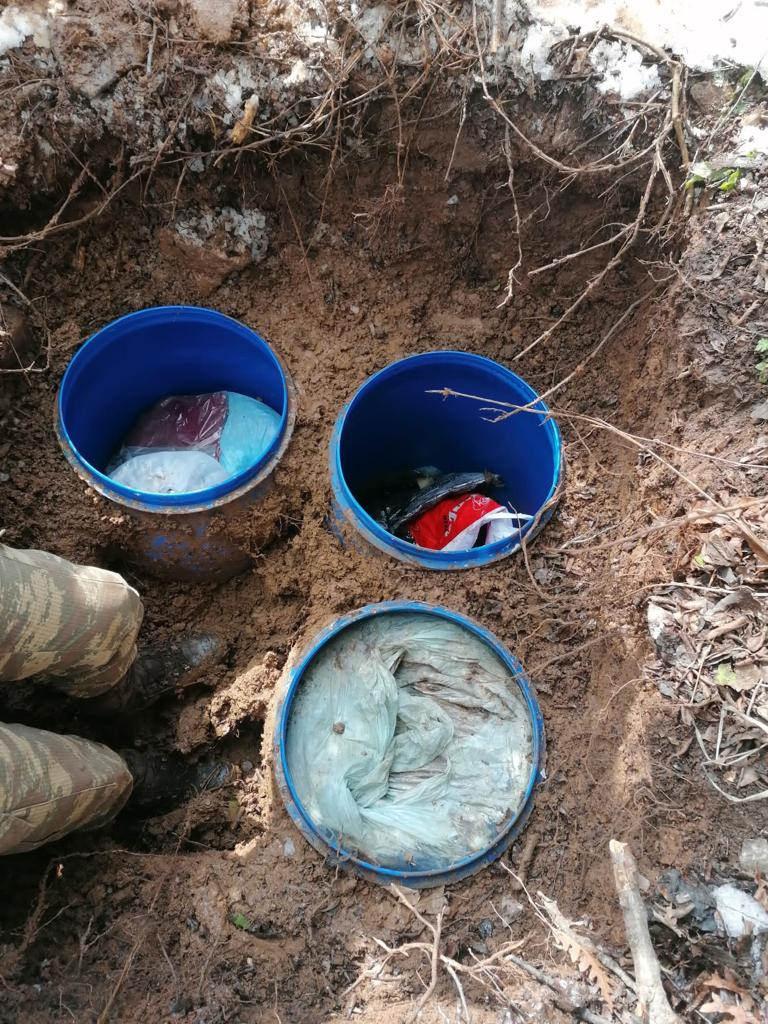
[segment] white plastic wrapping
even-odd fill
[[[191,449],[166,451],[157,449],[146,449],[142,452],[131,456],[111,472],[112,479],[125,486],[148,493],[169,494],[193,492],[214,486],[227,480],[231,474],[214,458],[205,452]]]
[[[116,482],[140,491],[165,494],[189,493],[215,486],[245,471],[263,457],[278,436],[281,418],[276,411],[257,399],[237,393],[220,391],[193,395],[175,395],[162,399],[139,416],[106,470]]]
[[[332,834],[341,846],[371,862],[385,866],[425,870],[452,864],[491,845],[503,824],[520,812],[531,771],[533,748],[531,717],[518,687],[505,665],[483,641],[457,623],[425,613],[384,613],[349,627],[324,646],[307,669],[295,699],[287,733],[287,761],[298,797],[315,823]]]

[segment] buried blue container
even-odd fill
[[[125,554],[131,561],[161,576],[184,579],[226,579],[247,568],[251,557],[213,526],[214,516],[233,512],[246,503],[260,499],[290,439],[295,418],[295,395],[287,370],[269,345],[250,328],[216,311],[199,307],[168,306],[145,309],[122,317],[102,328],[83,344],[69,364],[62,381],[56,405],[56,431],[66,458],[87,485],[117,504],[133,517]],[[161,399],[174,394],[196,394],[221,390],[237,392],[262,400],[281,416],[277,435],[259,460],[221,484],[190,493],[166,495],[136,490],[114,481],[103,471],[139,415]]]
[[[355,532],[378,550],[413,565],[434,569],[461,569],[488,564],[516,552],[523,541],[532,539],[550,519],[561,493],[563,469],[560,433],[545,404],[525,381],[505,367],[482,356],[456,351],[438,351],[412,356],[390,364],[366,380],[339,415],[330,442],[330,468],[336,526],[343,542],[355,544]],[[444,473],[489,471],[501,477],[504,484],[487,492],[499,504],[533,517],[515,536],[464,551],[450,552],[423,548],[388,532],[365,508],[360,498],[374,478],[431,465]],[[498,415],[524,405],[531,407],[499,421]],[[440,395],[445,388],[464,397]]]
[[[393,601],[368,606],[337,620],[317,635],[284,675],[277,701],[274,722],[274,766],[278,789],[290,816],[309,843],[325,856],[329,865],[341,867],[380,884],[399,883],[416,889],[454,882],[471,875],[499,858],[521,833],[532,811],[536,789],[543,777],[545,749],[544,724],[534,690],[519,661],[489,632],[472,620],[444,608],[417,602]],[[360,629],[378,628],[386,617],[392,620],[406,617],[457,631],[477,648],[478,642],[503,674],[526,730],[525,753],[515,792],[502,793],[501,813],[480,845],[448,860],[423,856],[417,864],[409,850],[401,849],[385,858],[371,856],[365,850],[346,841],[344,835],[328,828],[313,816],[301,795],[307,791],[304,760],[296,754],[298,745],[303,748],[303,732],[291,740],[292,730],[299,729],[298,718],[307,707],[308,691],[313,685],[313,674],[323,659],[335,665],[340,643],[350,642]],[[466,803],[469,809],[484,802],[485,798],[471,778]],[[418,811],[417,818],[428,825],[438,813],[436,803]],[[335,710],[323,727],[328,733],[345,734],[344,722],[331,723]],[[472,682],[473,674],[478,678],[476,665],[468,677],[470,693],[475,697],[482,692],[481,684]],[[462,820],[459,830],[462,837],[471,834],[471,826]],[[354,777],[348,773],[341,781],[344,800],[348,797],[347,780]],[[352,734],[352,747],[361,744],[360,732],[355,729]],[[481,720],[489,717],[485,706],[478,712]],[[317,767],[321,775],[328,763],[320,760]],[[398,717],[396,737],[401,740],[401,721]],[[368,699],[364,683],[356,680],[363,688],[362,701]],[[482,745],[476,759],[481,762],[485,756]],[[496,719],[491,715],[489,725],[495,728]],[[388,801],[394,791],[390,791],[380,807]],[[342,694],[348,689],[345,683],[339,690]]]

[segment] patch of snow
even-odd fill
[[[286,6],[285,11],[286,20],[291,24],[296,35],[310,47],[323,47],[331,50],[336,49],[336,44],[331,32],[328,13],[321,0],[295,0]]]
[[[310,72],[303,60],[298,59],[292,68],[285,80],[287,85],[300,85],[307,81],[310,77]]]
[[[741,129],[737,142],[737,152],[742,155],[756,154],[763,155],[768,154],[768,127],[760,127],[756,125],[744,125]]]
[[[26,38],[32,36],[36,46],[43,48],[50,48],[50,37],[48,23],[45,17],[36,11],[29,8],[23,8],[13,5],[4,9],[0,15],[0,55],[23,44]]]
[[[177,217],[174,227],[176,232],[184,241],[201,248],[216,236],[225,240],[225,247],[228,254],[241,255],[248,253],[254,261],[259,261],[266,255],[268,244],[265,215],[259,210],[254,208],[245,208],[240,211],[230,207],[223,207],[218,213],[212,210],[186,211]]]
[[[751,874],[758,870],[765,876],[768,872],[768,838],[757,837],[753,839],[744,839],[739,858],[739,865],[741,869]]]
[[[530,49],[539,55],[545,44],[547,25],[554,43],[567,31],[593,32],[606,25],[624,31],[658,47],[665,48],[682,57],[689,67],[701,70],[713,70],[718,62],[725,62],[746,67],[768,67],[768,12],[762,0],[744,0],[737,5],[731,0],[710,0],[702,6],[701,0],[647,0],[643,3],[629,5],[620,0],[529,0],[528,10],[534,24],[528,34],[535,33]]]
[[[391,17],[391,11],[384,3],[364,9],[356,22],[356,28],[369,45],[374,44],[381,39],[387,22]]]
[[[674,621],[671,613],[657,605],[649,603],[647,609],[647,622],[650,635],[655,644],[660,644],[666,631]]]
[[[283,855],[287,858],[291,858],[295,856],[296,850],[295,844],[291,838],[287,838],[283,844]]]
[[[242,114],[244,93],[251,93],[257,90],[259,84],[245,60],[238,60],[229,70],[219,69],[207,83],[221,93],[225,105],[232,120]]]
[[[602,73],[602,80],[596,86],[600,93],[616,93],[622,100],[628,100],[638,95],[650,92],[661,87],[661,82],[656,64],[644,65],[642,52],[635,47],[614,41],[602,40],[590,51],[590,60],[596,71]]]
[[[520,55],[521,62],[524,69],[543,80],[551,79],[554,69],[548,61],[549,52],[554,44],[568,35],[567,29],[563,26],[544,21],[533,25],[529,30],[525,39]]]

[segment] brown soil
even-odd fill
[[[461,137],[449,183],[444,182],[456,128],[436,122],[420,135],[399,200],[375,216],[397,172],[389,155],[342,167],[323,203],[324,167],[305,160],[281,168],[279,183],[251,169],[227,183],[207,176],[176,194],[177,179],[157,174],[149,203],[136,191],[111,209],[109,218],[19,257],[51,333],[51,372],[3,383],[10,398],[0,511],[4,541],[121,568],[118,548],[126,526],[115,507],[90,493],[65,463],[54,436],[51,407],[62,372],[82,338],[120,314],[148,305],[201,302],[193,277],[159,251],[157,239],[173,208],[204,201],[210,187],[222,187],[215,202],[246,198],[270,214],[274,232],[267,261],[230,277],[206,302],[260,330],[284,356],[298,389],[298,421],[269,502],[234,525],[244,538],[266,519],[274,529],[252,572],[222,585],[169,584],[127,573],[147,602],[146,641],[203,626],[218,630],[228,643],[228,658],[207,683],[134,722],[113,724],[98,735],[115,746],[135,741],[201,756],[213,749],[241,765],[236,785],[141,826],[119,821],[106,833],[77,836],[31,855],[6,859],[2,871],[1,1021],[28,1021],[331,1022],[348,1012],[361,1021],[404,1022],[428,978],[429,966],[416,956],[402,962],[393,982],[366,983],[343,995],[375,952],[374,938],[391,943],[420,932],[418,922],[384,890],[327,868],[292,826],[273,788],[269,749],[261,749],[262,726],[282,667],[292,652],[334,617],[370,602],[400,597],[437,603],[477,618],[521,658],[538,689],[547,728],[548,774],[526,834],[506,859],[513,865],[526,859],[528,888],[547,892],[572,917],[589,917],[605,936],[623,945],[606,846],[611,837],[629,841],[649,879],[668,866],[706,870],[766,824],[765,814],[725,804],[704,781],[677,713],[642,676],[649,651],[643,606],[651,585],[668,579],[684,554],[676,533],[610,547],[612,542],[688,505],[691,492],[674,475],[607,431],[562,416],[568,463],[567,489],[558,514],[529,552],[484,569],[452,574],[418,571],[386,558],[341,547],[328,527],[327,443],[339,407],[367,375],[401,355],[458,346],[506,362],[561,312],[602,264],[601,252],[521,283],[513,303],[498,309],[510,260],[513,215],[499,143],[477,123]],[[696,337],[680,339],[679,318],[695,299],[683,288],[638,316],[558,398],[566,412],[601,417],[637,434],[722,453],[740,432],[757,433],[725,385],[708,377]],[[577,248],[637,199],[630,182],[611,194],[547,188],[539,170],[522,164],[516,176],[527,268]],[[612,278],[572,322],[514,367],[541,391],[573,369],[661,266],[649,248]],[[511,891],[508,873],[496,865],[449,889],[444,938],[457,956],[493,948],[506,933],[495,912]],[[679,456],[702,484],[754,493],[736,471]],[[532,957],[545,955],[544,938],[527,909],[510,927]],[[521,978],[514,997],[523,1019],[558,1019]],[[62,709],[34,698],[15,714],[61,729]],[[466,993],[477,1022],[503,1020],[481,988]],[[454,995],[446,986],[423,1015],[424,1021],[454,1019]],[[94,735],[73,706],[67,729]],[[250,933],[230,923],[236,911],[254,923]],[[425,893],[421,904],[428,913],[436,896]]]

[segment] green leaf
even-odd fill
[[[761,337],[758,341],[755,347],[755,354],[768,354],[768,337]]]
[[[764,360],[758,363],[757,363],[755,368],[758,374],[759,381],[764,384],[768,383],[768,360]]]
[[[705,161],[694,163],[690,168],[689,175],[684,184],[685,189],[710,186],[724,192],[730,192],[736,187],[742,175],[741,169],[729,167],[714,169]]]
[[[252,921],[244,914],[240,912],[236,912],[230,915],[230,922],[238,929],[246,931],[250,931],[254,926]]]
[[[728,686],[733,685],[736,681],[736,676],[731,663],[723,663],[718,665],[714,675],[714,680],[717,685],[722,686]]]
[[[729,169],[725,177],[717,186],[720,191],[727,192],[732,191],[737,185],[741,176],[741,172],[738,168]]]

